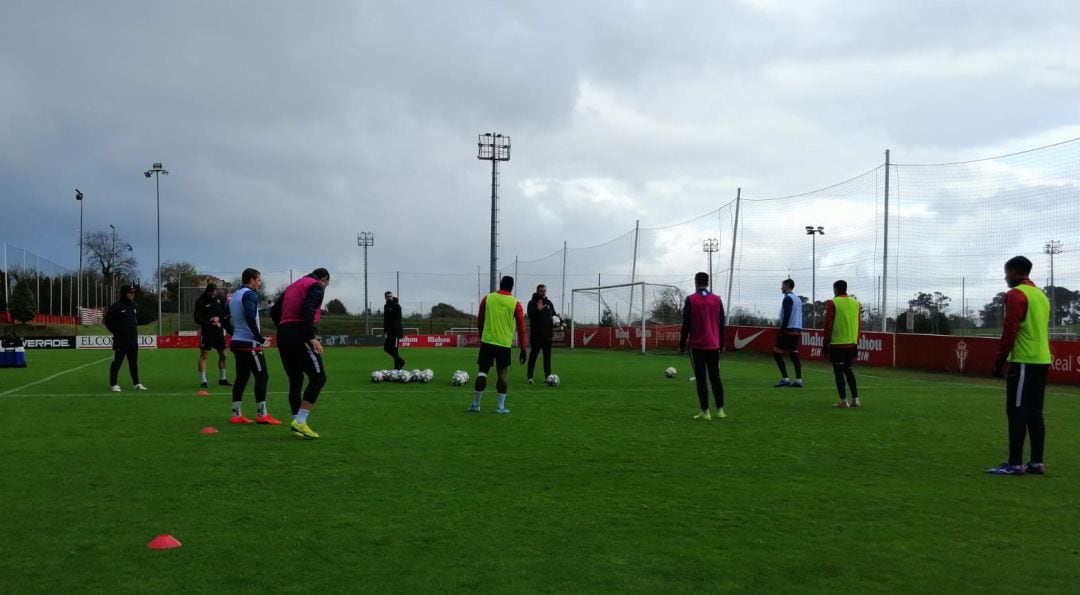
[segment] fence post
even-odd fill
[[[737,188],[736,207],[732,237],[732,248],[730,260],[726,310],[729,317],[732,310],[732,291],[735,257],[737,242],[737,236],[740,206],[741,204],[741,188]]]
[[[889,203],[890,163],[890,151],[886,148],[885,155],[884,205],[884,221],[883,236],[884,240],[882,284],[882,294],[881,310],[883,314],[882,321],[882,332],[887,332],[887,315],[883,315],[886,311],[887,298],[888,262],[888,237]]]

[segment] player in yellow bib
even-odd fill
[[[1029,278],[1032,262],[1024,256],[1017,256],[1004,263],[1005,280],[1011,289],[1006,293],[1004,325],[997,356],[991,373],[1000,378],[1008,361],[1006,401],[1009,439],[1009,460],[994,468],[986,470],[988,474],[999,475],[1045,474],[1043,461],[1045,437],[1043,406],[1047,376],[1052,360],[1048,336],[1050,305],[1046,296]],[[1031,457],[1027,466],[1023,464],[1024,441],[1030,435]]]
[[[478,316],[478,327],[482,338],[478,358],[478,373],[474,387],[475,391],[474,400],[468,412],[479,412],[482,396],[487,384],[487,377],[492,365],[496,366],[498,376],[496,385],[498,396],[497,413],[504,414],[510,413],[505,406],[505,402],[508,385],[508,373],[511,362],[511,350],[515,329],[520,343],[519,363],[526,363],[526,339],[524,313],[522,306],[512,294],[514,279],[509,276],[503,276],[500,282],[500,289],[487,295],[481,301]]]
[[[858,395],[856,381],[852,366],[857,356],[857,347],[860,328],[860,305],[854,298],[847,295],[847,282],[839,279],[833,284],[834,298],[826,303],[826,317],[824,331],[823,353],[829,356],[833,366],[835,383],[839,394],[839,401],[833,405],[838,408],[861,407],[862,405]],[[851,397],[850,406],[846,397],[845,385],[850,391]]]

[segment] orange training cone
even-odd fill
[[[205,427],[199,432],[202,434],[214,434],[218,433],[218,429],[217,431],[216,428],[208,426],[209,427]]]
[[[160,534],[148,543],[148,548],[156,550],[171,549],[181,547],[182,544],[172,536],[167,534]]]
[[[209,394],[210,393],[206,390],[200,390],[197,394],[197,396],[208,396]]]

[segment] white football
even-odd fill
[[[373,371],[371,374],[371,382],[376,383],[381,383],[384,379],[382,371]]]
[[[670,378],[674,378],[677,374],[677,369],[674,367],[669,367],[664,370],[666,377]]]
[[[558,375],[553,374],[546,377],[545,382],[548,386],[555,387],[559,386],[560,382],[560,379]]]

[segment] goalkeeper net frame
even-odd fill
[[[570,314],[570,349],[575,348],[575,330],[578,325],[579,316],[585,312],[578,306],[579,296],[590,296],[597,301],[597,327],[609,326],[614,327],[617,333],[623,333],[629,338],[631,328],[639,329],[640,335],[641,353],[645,355],[650,334],[648,327],[650,311],[649,297],[655,297],[656,290],[672,290],[681,296],[683,292],[678,286],[638,281],[629,283],[571,289]],[[618,303],[614,309],[605,294],[606,291],[610,297],[612,292],[616,292],[629,288],[628,311],[625,315],[618,311]],[[603,324],[605,313],[611,319],[608,325]],[[635,313],[641,319],[635,320]]]

